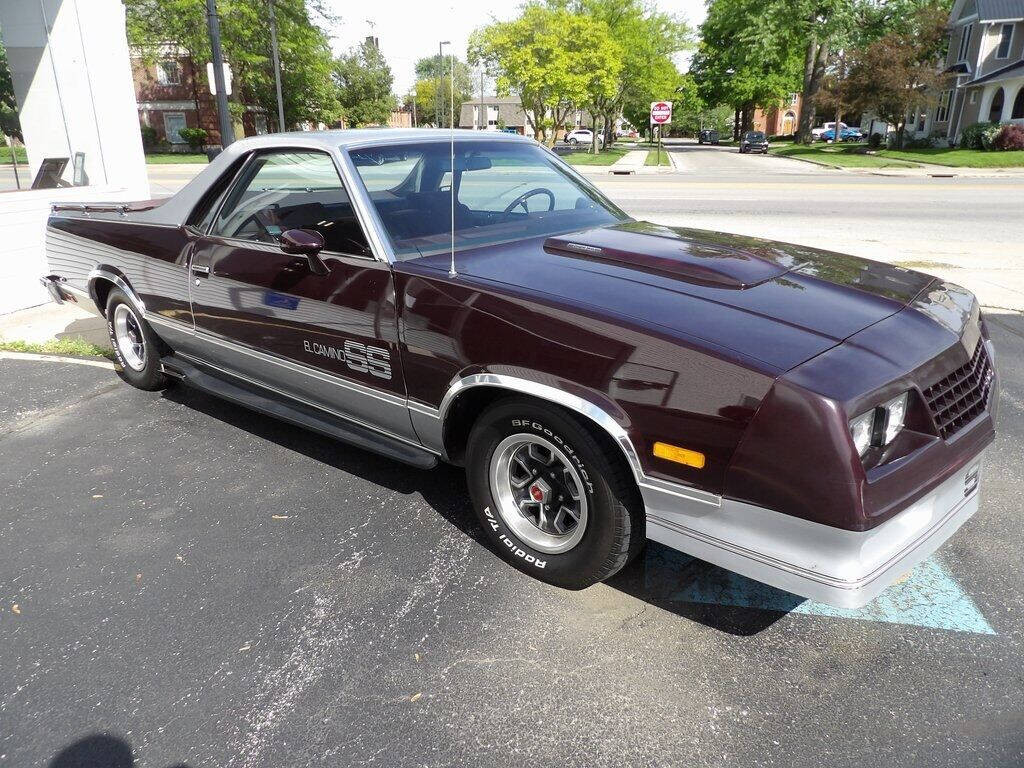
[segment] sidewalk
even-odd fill
[[[40,344],[56,339],[80,339],[100,347],[110,347],[109,337],[105,321],[102,317],[69,303],[58,305],[52,301],[38,306],[6,314],[0,315],[0,341],[22,341],[35,344]]]

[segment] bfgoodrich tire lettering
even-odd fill
[[[470,493],[482,527],[496,552],[514,567],[548,583],[571,589],[581,589],[613,576],[639,552],[645,541],[645,523],[642,504],[627,465],[611,453],[607,445],[574,417],[560,408],[525,399],[511,398],[495,404],[477,420],[468,440],[466,471]],[[581,497],[576,504],[570,503],[585,529],[574,528],[572,515],[562,515],[561,523],[532,514],[528,497],[523,519],[513,518],[508,502],[508,488],[495,488],[495,466],[508,467],[499,460],[513,446],[540,445],[536,459],[539,467],[556,469],[555,478],[535,468],[514,479],[522,483],[524,477],[538,478],[517,487],[538,498],[561,493],[569,499],[577,488]],[[565,550],[560,541],[571,545]]]
[[[160,352],[163,344],[124,293],[116,288],[110,291],[105,312],[109,337],[114,351],[116,364],[115,369],[120,378],[138,389],[153,391],[164,388],[168,382],[161,369]]]

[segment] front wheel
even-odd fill
[[[466,472],[470,493],[485,534],[503,559],[518,569],[541,580],[567,589],[582,589],[612,576],[640,551],[645,541],[645,523],[642,502],[627,465],[571,415],[556,407],[528,400],[510,399],[499,402],[480,417],[471,432],[467,448]]]
[[[575,146],[578,144],[578,140],[574,138],[570,138],[572,139],[569,139],[569,143],[571,146]]]
[[[116,370],[121,379],[142,390],[153,391],[162,389],[167,383],[160,364],[160,341],[124,293],[118,289],[111,289],[106,307],[107,327],[117,364]]]

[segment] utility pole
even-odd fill
[[[450,44],[450,41],[441,41],[439,44],[438,80],[436,104],[437,126],[439,128],[443,127],[443,106],[444,102],[443,95],[443,75],[444,71],[443,52],[443,46]]]
[[[416,94],[415,85],[411,93],[412,101],[412,127],[417,127],[417,115]]]
[[[275,0],[268,0],[269,12],[269,19],[273,62],[275,79],[278,114],[278,131],[283,133],[286,129],[283,105],[279,51],[277,39],[277,31],[275,13]]]
[[[219,21],[216,8],[215,0],[206,0],[208,29],[211,45],[215,86],[218,109],[221,138],[221,145],[224,149],[234,141],[234,135],[228,105],[224,78],[223,57],[221,47]]]
[[[489,123],[486,115],[484,103],[484,72],[483,67],[481,67],[480,78],[480,104],[481,126],[481,130],[487,130]]]

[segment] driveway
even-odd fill
[[[547,586],[508,568],[482,545],[459,470],[415,471],[180,387],[158,395],[130,389],[105,368],[0,358],[0,634],[0,767],[96,765],[115,768],[189,766],[770,766],[1019,766],[1024,758],[1024,633],[1020,461],[1024,451],[1024,323],[1018,315],[992,316],[1004,392],[999,438],[986,460],[981,511],[932,559],[862,612],[841,612],[764,587],[652,544],[636,564],[610,582],[574,594]]]
[[[678,171],[691,174],[742,176],[755,176],[764,174],[777,175],[796,175],[805,176],[830,175],[838,172],[830,168],[785,157],[748,154],[740,154],[736,146],[716,145],[700,145],[694,142],[684,141],[669,141],[666,146],[672,154]]]

